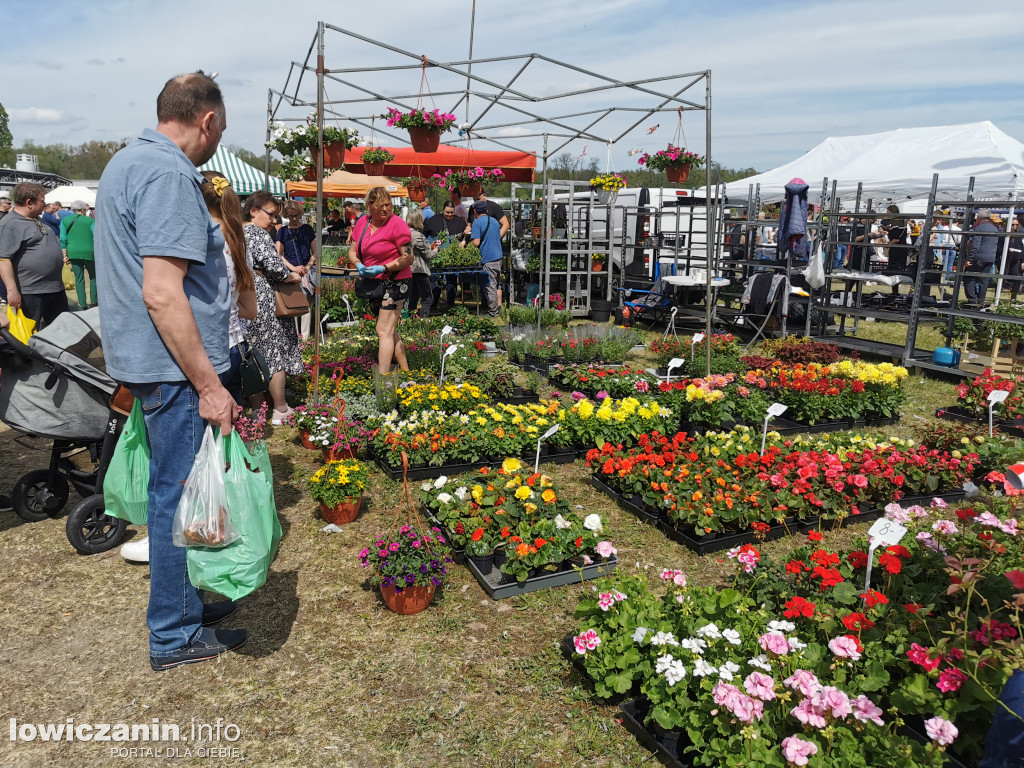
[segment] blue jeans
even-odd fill
[[[202,442],[206,424],[199,414],[199,398],[194,386],[186,382],[130,385],[131,393],[141,401],[151,454],[148,521],[150,565],[150,594],[147,622],[150,632],[150,655],[157,658],[172,656],[191,645],[202,632],[203,601],[200,592],[189,581],[186,564],[186,549],[174,546],[172,539],[173,518],[186,480]]]
[[[833,269],[840,269],[844,266],[848,249],[848,245],[844,244],[838,244],[834,258],[833,265]]]
[[[983,304],[986,300],[987,294],[991,279],[987,277],[968,276],[964,278],[963,283],[965,294],[970,301]],[[988,274],[993,274],[995,270],[995,263],[981,262],[973,266],[967,268],[967,271],[976,272],[982,272]]]

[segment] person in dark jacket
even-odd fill
[[[999,238],[995,236],[999,231],[993,222],[990,209],[983,208],[978,210],[977,217],[969,243],[966,272],[980,272],[990,275],[994,270],[999,242]],[[985,304],[991,277],[967,276],[964,280],[964,289],[969,303],[979,306]]]

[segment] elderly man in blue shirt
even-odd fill
[[[113,342],[104,346],[108,374],[129,387],[142,406],[151,454],[148,516],[150,593],[147,621],[150,631],[150,662],[155,671],[210,659],[242,645],[247,638],[243,630],[215,630],[208,627],[235,611],[228,600],[206,606],[188,578],[185,549],[173,546],[171,529],[175,510],[208,422],[225,434],[231,432],[236,404],[219,377],[229,369],[228,333],[230,292],[222,233],[211,220],[200,188],[206,179],[195,169],[213,157],[227,124],[221,90],[211,78],[199,71],[168,80],[157,100],[158,124],[112,158],[99,181],[95,230],[97,279],[103,335]]]

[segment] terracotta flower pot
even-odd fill
[[[323,502],[319,502],[320,511],[323,519],[330,523],[338,525],[350,523],[356,520],[362,503],[362,496],[348,499],[341,502],[333,507],[329,507]]]
[[[687,163],[677,166],[669,166],[665,168],[665,172],[667,180],[672,183],[681,183],[686,182],[692,167],[692,163]]]
[[[316,181],[316,171],[314,167],[310,167],[305,170],[304,179],[310,182]]]
[[[299,432],[301,442],[304,447],[309,450],[315,450],[319,448],[311,441],[309,431],[304,429]]]
[[[460,185],[460,192],[463,197],[471,197],[475,198],[480,192],[482,188],[482,184],[479,182],[472,182]]]
[[[385,163],[381,162],[373,163],[363,161],[364,174],[371,176],[382,176],[384,172]]]
[[[410,142],[413,148],[416,152],[433,153],[438,150],[441,135],[440,131],[420,126],[422,127],[411,127],[408,129],[410,136]]]
[[[392,611],[401,615],[410,615],[418,613],[426,609],[434,597],[435,589],[433,585],[422,587],[408,587],[397,593],[395,588],[381,585],[380,589],[382,597],[385,603]]]
[[[427,196],[427,192],[426,188],[414,188],[410,187],[408,189],[410,201],[419,203],[426,200]]]
[[[592,272],[602,272],[604,269],[604,262],[598,262],[594,261],[592,264]]]
[[[324,145],[324,168],[342,168],[344,164],[344,159],[346,148],[343,143],[338,142]],[[317,157],[318,153],[315,149],[311,150],[313,161],[313,167],[317,168]]]
[[[322,456],[324,462],[333,462],[355,458],[354,453],[350,448],[342,449],[338,449],[322,448]]]

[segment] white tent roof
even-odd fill
[[[47,203],[59,201],[65,208],[69,208],[75,202],[79,201],[84,202],[87,206],[94,207],[96,199],[96,190],[85,187],[86,186],[63,186],[57,187],[49,191],[45,195],[45,199]]]
[[[726,184],[726,192],[730,202],[745,201],[751,185],[760,185],[761,202],[774,202],[784,199],[784,185],[794,178],[801,178],[810,185],[809,200],[815,202],[821,190],[822,180],[827,179],[830,193],[833,179],[837,181],[837,193],[846,208],[854,203],[858,182],[863,182],[862,201],[896,201],[929,195],[933,173],[939,173],[939,198],[965,200],[970,177],[975,177],[974,199],[1007,199],[1007,195],[1024,193],[1024,144],[1001,131],[989,121],[959,125],[910,128],[850,137],[830,137],[798,159],[770,171]]]
[[[235,192],[242,197],[249,195],[263,188],[265,173],[242,161],[221,144],[211,160],[199,167],[200,171],[214,170],[219,172],[227,178]],[[277,196],[283,196],[285,192],[285,186],[281,179],[271,176],[269,180],[268,191]]]

